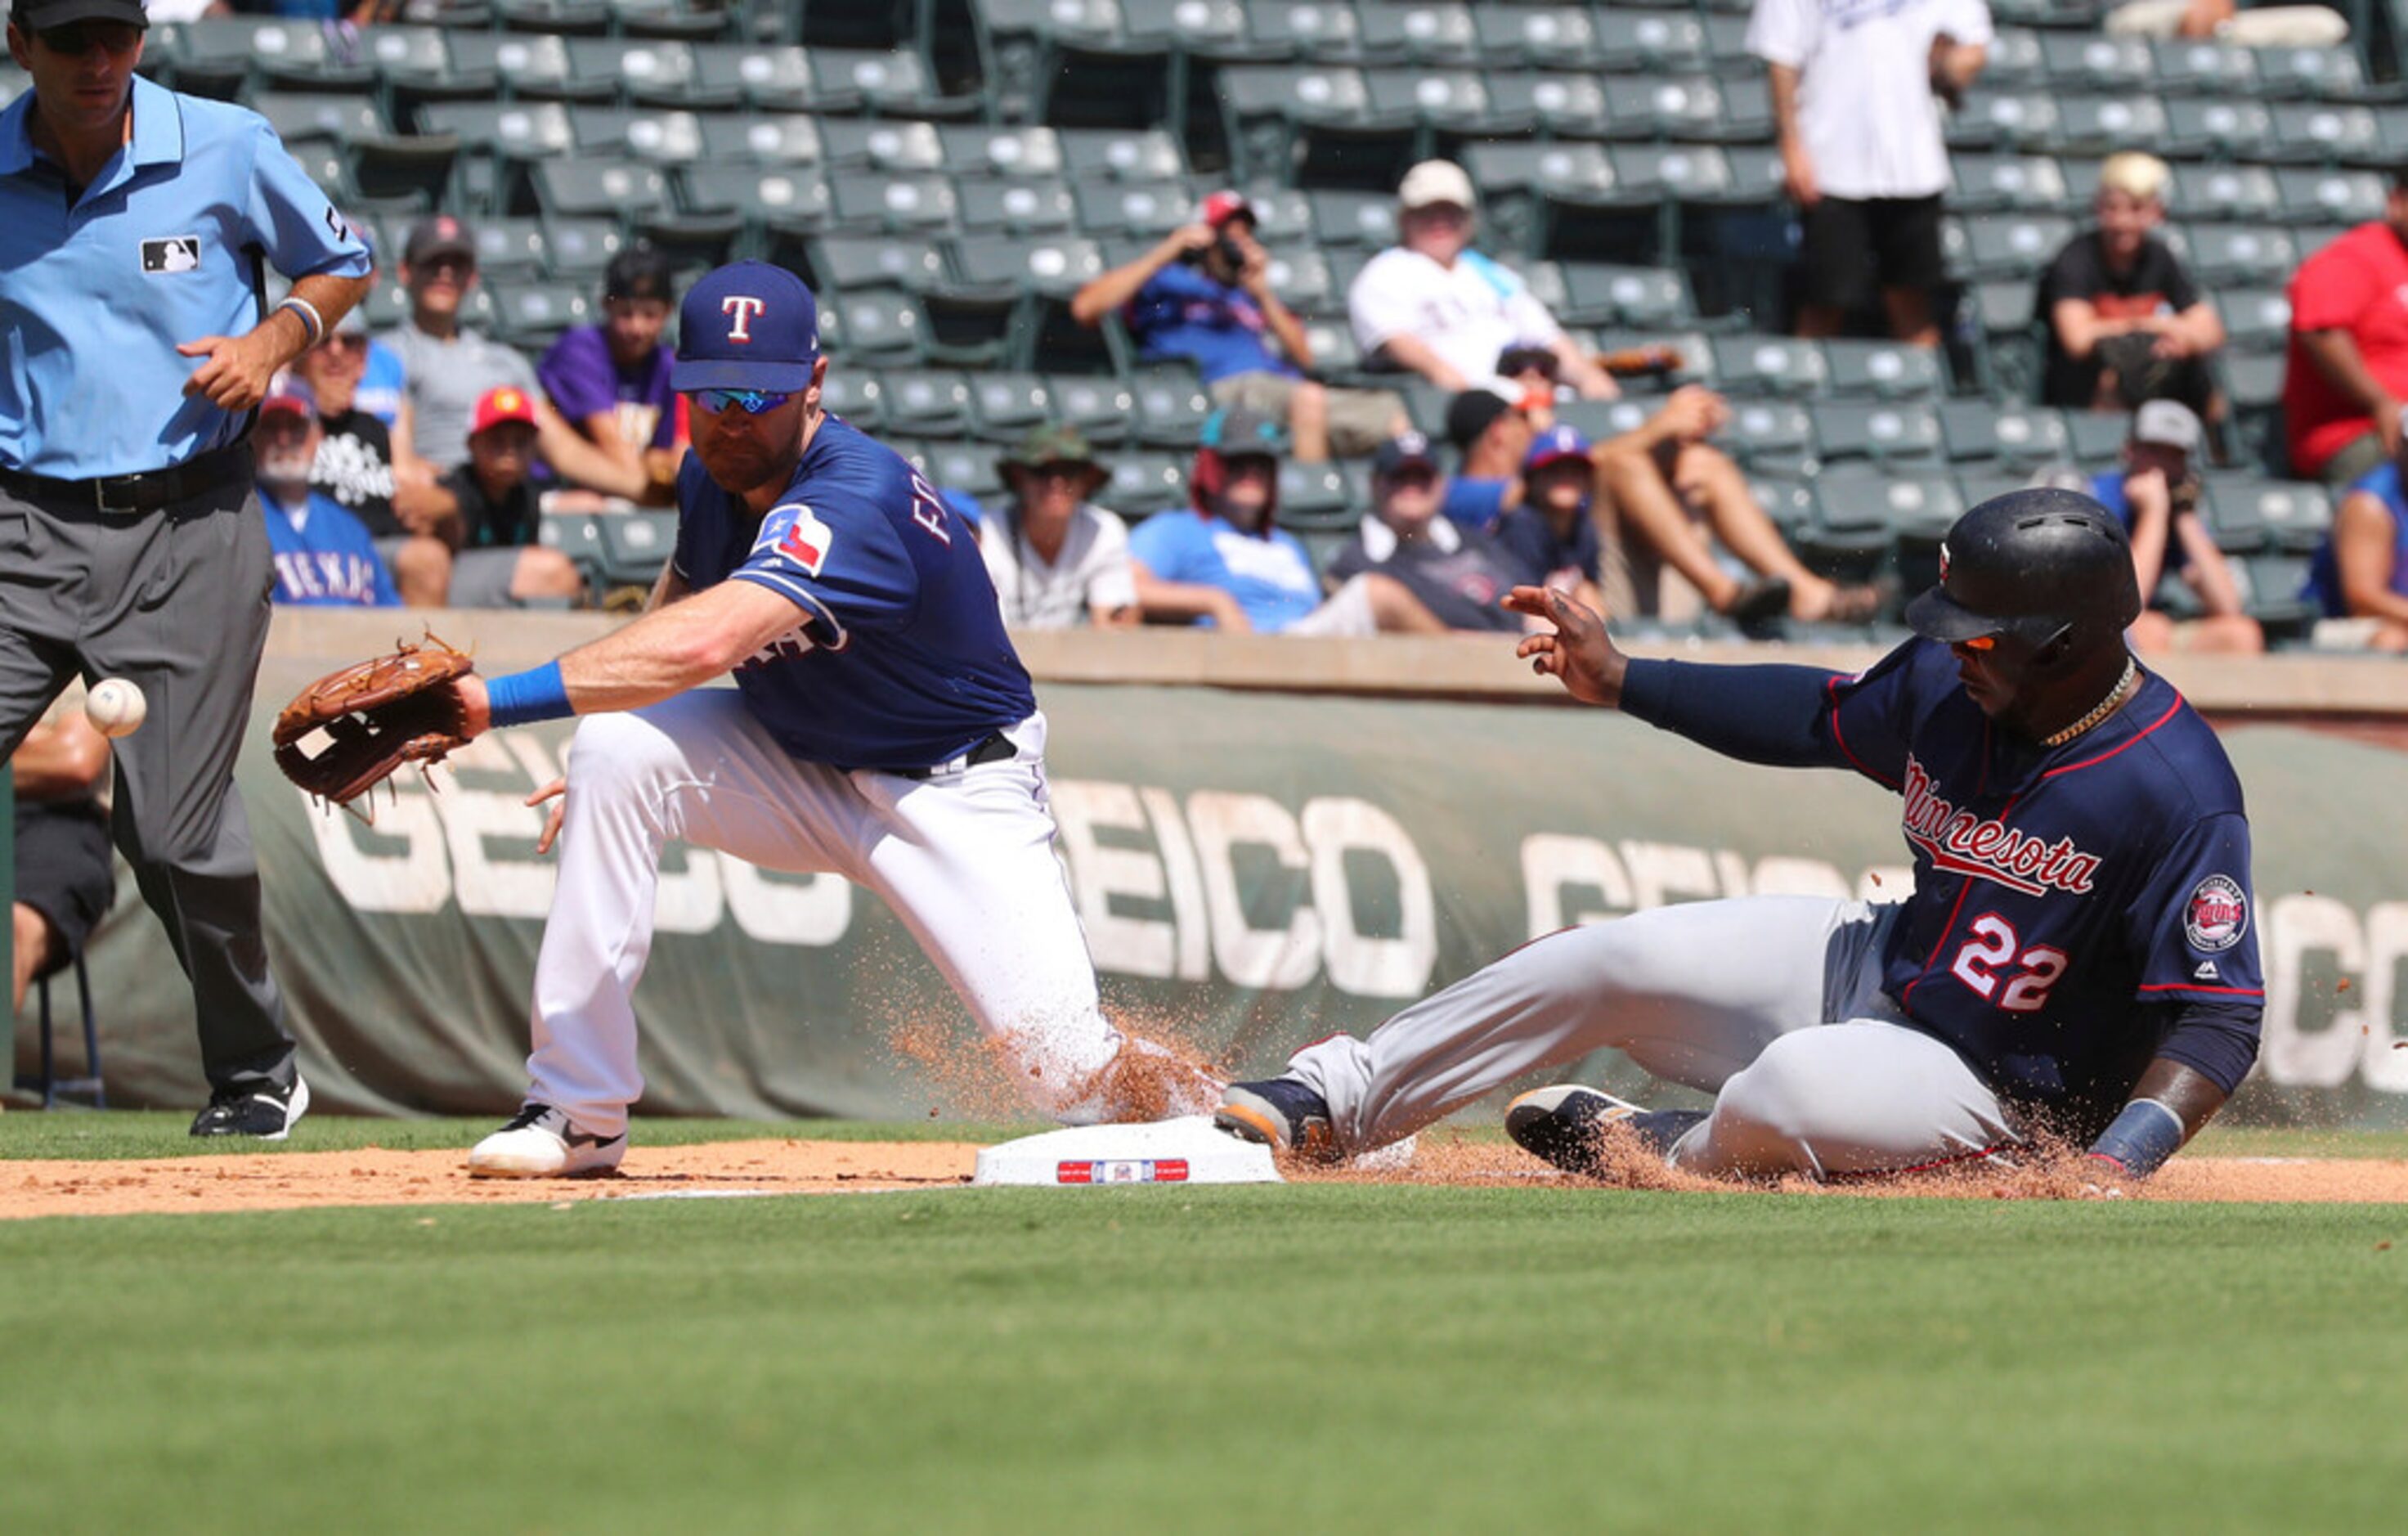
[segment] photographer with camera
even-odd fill
[[[1363,456],[1410,424],[1402,400],[1391,392],[1329,387],[1310,379],[1313,357],[1302,326],[1271,289],[1268,256],[1255,238],[1257,212],[1239,193],[1220,190],[1204,198],[1194,222],[1173,231],[1147,253],[1089,281],[1071,298],[1070,312],[1082,325],[1095,326],[1116,309],[1147,359],[1184,358],[1193,361],[1216,407],[1237,406],[1286,422],[1296,460],[1317,463],[1332,455]]]
[[[2128,631],[2133,648],[2143,653],[2176,651],[2253,653],[2264,651],[2263,630],[2245,613],[2237,581],[2199,510],[2204,431],[2198,415],[2179,402],[2161,399],[2145,402],[2134,415],[2122,467],[2093,478],[2089,494],[2127,526],[2145,610]],[[2161,580],[2170,571],[2177,574],[2203,611],[2197,619],[2178,622],[2157,604]]]

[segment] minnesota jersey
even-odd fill
[[[798,609],[796,628],[739,665],[734,678],[751,711],[774,739],[796,758],[846,768],[918,768],[947,761],[1036,711],[1031,683],[1007,636],[974,529],[942,503],[907,462],[837,417],[824,417],[778,504],[757,521],[688,454],[679,478],[680,524],[672,568],[695,591],[732,579],[757,583],[789,599]]]
[[[2213,1048],[2187,1061],[2186,1041],[2165,1036],[2177,1004],[2254,1012],[2263,996],[2250,881],[2249,838],[2239,783],[2214,733],[2170,684],[2145,672],[2139,692],[2110,720],[2053,750],[1997,729],[1966,694],[1947,646],[1916,639],[1856,679],[1831,678],[1820,729],[1838,761],[1899,793],[1917,881],[1885,955],[1885,988],[1917,1025],[1950,1043],[2005,1094],[2029,1104],[2095,1107],[2120,1101],[2151,1056],[2161,1053],[2221,1078],[2233,1074]]]

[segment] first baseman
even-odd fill
[[[7,366],[0,369],[0,755],[12,750],[72,676],[129,678],[150,701],[148,726],[116,743],[115,837],[193,985],[203,1063],[212,1092],[192,1132],[282,1138],[308,1105],[262,937],[261,892],[244,810],[233,776],[268,621],[273,573],[246,434],[272,376],[355,305],[367,287],[368,251],[254,112],[168,91],[135,76],[147,22],[141,0],[14,0],[7,44],[33,87],[0,114],[0,311],[6,315]],[[262,260],[294,280],[291,296],[270,310],[261,288]]]
[[[1626,659],[1596,614],[1553,591],[1518,587],[1508,604],[1556,625],[1519,650],[1572,692],[1752,763],[1852,769],[1900,797],[1915,886],[1895,905],[1770,896],[1670,906],[1542,938],[1390,1020],[1364,1041],[1340,1036],[1298,1053],[1280,1079],[1231,1086],[1218,1117],[1226,1129],[1307,1152],[1354,1152],[1389,1142],[1512,1078],[1611,1046],[1658,1076],[1714,1094],[1712,1112],[1638,1111],[1588,1088],[1555,1087],[1523,1096],[1508,1115],[1516,1141],[1566,1168],[1594,1169],[1609,1124],[1686,1170],[1719,1175],[1874,1176],[1979,1157],[2051,1130],[2089,1147],[2108,1179],[2146,1176],[2220,1108],[2256,1058],[2263,992],[2252,912],[2248,835],[2239,783],[2214,735],[2170,684],[2136,666],[2123,638],[2141,603],[2123,528],[2086,495],[2033,489],[1977,506],[1947,536],[1941,585],[1908,609],[1917,637],[1855,678],[1796,666],[1718,666]]]
[[[472,1173],[507,1176],[574,1174],[615,1168],[625,1148],[628,1106],[641,1092],[633,993],[649,953],[661,852],[674,839],[724,851],[769,869],[836,872],[882,897],[953,984],[984,1032],[1011,1050],[1039,1107],[1068,1122],[1210,1109],[1218,1086],[1111,1028],[1100,1012],[1095,974],[1053,840],[1043,760],[1046,725],[1004,627],[973,529],[944,506],[910,464],[824,409],[814,297],[791,272],[748,261],[710,273],[683,299],[673,385],[691,401],[694,447],[679,477],[680,535],[645,615],[617,632],[526,673],[462,681],[470,730],[582,714],[568,759],[545,841],[559,834],[562,867],[538,963],[524,1110],[471,1152]],[[701,686],[733,670],[733,690]]]

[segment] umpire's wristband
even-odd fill
[[[2142,1098],[2131,1101],[2089,1149],[2089,1155],[2113,1161],[2133,1178],[2145,1178],[2152,1174],[2178,1150],[2185,1137],[2181,1117],[2168,1106],[2155,1099]]]
[[[575,711],[567,696],[558,659],[538,668],[488,680],[487,688],[491,724],[495,728],[573,715]]]

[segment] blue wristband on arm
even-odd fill
[[[542,720],[566,717],[575,713],[566,694],[558,659],[538,668],[488,680],[487,688],[492,726],[498,728]]]
[[[2089,1150],[2090,1155],[2113,1160],[2136,1179],[2151,1175],[2181,1147],[2185,1134],[2182,1120],[2170,1107],[2152,1098],[2131,1100]]]

